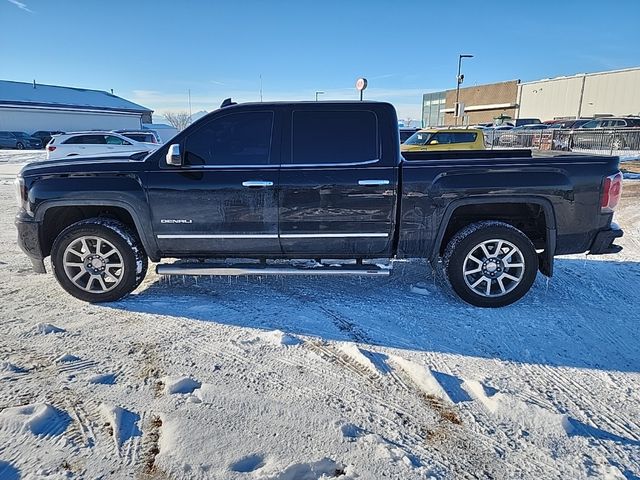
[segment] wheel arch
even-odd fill
[[[116,200],[112,200],[106,203],[99,200],[84,199],[82,200],[60,200],[48,201],[40,205],[35,213],[35,219],[42,224],[40,236],[43,256],[48,256],[56,237],[68,226],[78,221],[94,217],[102,216],[115,218],[131,228],[138,236],[148,256],[154,261],[159,261],[158,249],[152,235],[147,235],[149,228],[133,206],[128,202]]]
[[[430,260],[435,263],[440,256],[448,241],[460,228],[450,231],[457,213],[468,206],[481,206],[486,207],[486,218],[476,218],[468,222],[484,220],[503,220],[504,215],[497,209],[505,204],[524,207],[531,205],[538,207],[544,216],[544,250],[539,256],[539,270],[546,276],[552,276],[553,270],[553,259],[555,254],[557,233],[555,212],[551,201],[543,197],[535,196],[487,196],[483,197],[464,198],[452,201],[446,208],[439,225]],[[490,209],[494,206],[495,210]]]

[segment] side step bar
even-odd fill
[[[376,265],[350,265],[311,267],[293,267],[289,265],[240,264],[234,265],[221,265],[201,263],[178,263],[176,264],[161,264],[156,266],[156,273],[162,275],[192,275],[215,276],[270,275],[349,275],[372,276],[390,276],[391,268],[381,268]]]

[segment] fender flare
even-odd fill
[[[553,273],[553,263],[555,254],[557,239],[556,221],[555,212],[552,204],[547,198],[536,196],[487,196],[468,198],[464,198],[452,201],[446,208],[442,217],[437,233],[433,247],[431,260],[434,265],[437,261],[441,245],[451,218],[456,209],[462,206],[473,204],[511,203],[518,204],[524,204],[529,203],[541,206],[545,215],[546,233],[546,245],[543,253],[539,255],[539,269],[546,276],[551,277]]]
[[[88,206],[111,207],[121,208],[126,211],[132,218],[138,235],[147,254],[152,261],[160,261],[159,252],[157,244],[152,234],[152,227],[149,221],[145,222],[137,212],[134,206],[128,202],[120,200],[110,200],[108,201],[96,199],[68,199],[66,200],[54,200],[46,201],[39,205],[35,213],[35,220],[38,222],[43,222],[47,210],[54,207],[77,207]]]

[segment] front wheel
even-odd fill
[[[478,307],[502,307],[516,302],[528,292],[534,282],[538,268],[538,258],[534,246],[528,237],[521,231],[509,224],[497,221],[482,221],[470,225],[457,232],[447,245],[443,261],[445,270],[453,290],[465,301]]]
[[[23,144],[19,142],[16,144],[16,148],[19,150],[23,150],[25,148]]]
[[[66,291],[78,299],[93,303],[118,300],[132,291],[140,284],[146,273],[148,260],[137,236],[125,225],[115,220],[107,218],[93,218],[80,221],[68,227],[59,234],[52,247],[51,256],[53,270],[57,280]]]

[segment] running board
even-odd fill
[[[231,276],[256,275],[346,275],[373,276],[390,276],[391,268],[381,268],[376,265],[348,265],[312,267],[293,267],[289,265],[265,265],[257,264],[217,265],[198,263],[159,264],[156,268],[156,273],[162,275]]]

